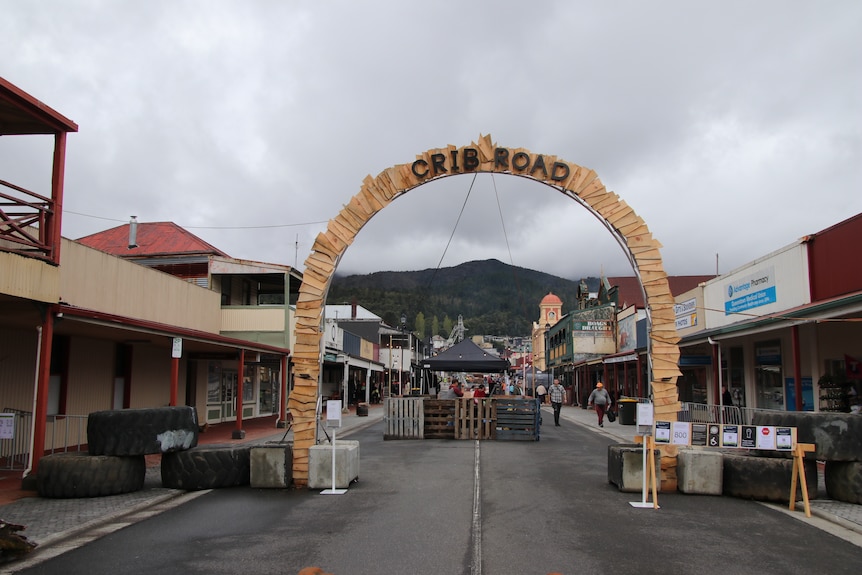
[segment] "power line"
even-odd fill
[[[177,224],[186,229],[201,229],[224,230],[262,229],[298,227],[301,226],[325,224],[328,223],[328,220],[321,221],[315,221],[298,223],[266,225],[248,226],[192,226]],[[122,223],[127,223],[127,220],[123,219],[110,218],[75,212],[70,210],[64,209],[64,214],[71,214],[84,217]]]

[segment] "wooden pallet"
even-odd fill
[[[505,398],[495,398],[496,412],[496,439],[507,441],[535,441],[539,439],[539,434],[541,411],[535,399]]]
[[[494,438],[496,421],[494,405],[496,400],[492,398],[461,398],[456,400],[455,424],[455,439],[476,439],[485,440]]]
[[[391,439],[423,439],[425,426],[424,419],[424,400],[420,398],[385,398],[384,433],[384,440]]]
[[[454,439],[455,435],[455,400],[447,399],[426,399],[424,402],[424,439]]]

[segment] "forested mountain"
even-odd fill
[[[548,292],[552,292],[562,299],[564,313],[575,307],[578,282],[536,271],[514,266],[493,259],[463,263],[457,267],[404,272],[378,272],[364,275],[334,276],[327,300],[327,304],[349,304],[353,301],[383,318],[391,326],[400,326],[402,314],[406,317],[406,327],[424,338],[437,334],[447,337],[458,316],[462,314],[468,337],[475,335],[530,336],[532,322],[539,318],[539,303]],[[591,291],[597,291],[599,282],[598,278],[584,278]]]

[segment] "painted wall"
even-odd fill
[[[59,297],[60,275],[59,268],[37,259],[0,251],[0,293],[47,303],[57,303]]]
[[[807,251],[800,241],[743,266],[725,275],[704,284],[704,300],[706,320],[705,328],[711,329],[786,310],[810,302],[807,260]]]
[[[36,367],[36,358],[38,343],[38,333],[35,329],[29,330],[15,330],[0,328],[0,409],[7,408],[30,412],[33,410],[33,395]]]
[[[133,349],[130,406],[132,408],[167,406],[170,400],[171,361],[169,348],[152,346],[147,344],[135,344]],[[179,372],[178,403],[185,397],[185,363],[181,360]]]
[[[64,239],[62,248],[63,260],[61,267],[60,296],[63,302],[83,308],[217,334],[220,329],[220,294],[164,273],[141,266]]]
[[[69,364],[67,398],[65,413],[69,414],[86,415],[94,411],[112,409],[115,349],[115,342],[77,337],[69,341]]]
[[[857,265],[862,258],[862,213],[850,218],[814,235],[808,245],[811,269],[812,299],[816,301],[858,291],[862,285],[862,266]]]

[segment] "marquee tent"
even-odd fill
[[[423,360],[422,367],[434,371],[448,371],[493,373],[506,371],[509,366],[509,362],[487,352],[469,340],[464,340],[436,356]]]

